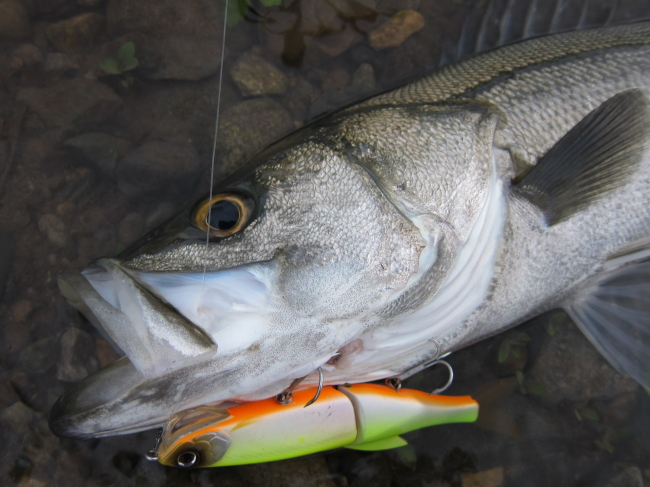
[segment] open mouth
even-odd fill
[[[208,273],[143,272],[127,269],[114,260],[101,259],[81,273],[69,272],[59,276],[59,288],[68,301],[88,318],[111,344],[125,356],[78,383],[54,405],[50,419],[50,428],[59,436],[83,438],[131,433],[161,426],[174,411],[206,402],[220,402],[267,385],[256,376],[232,379],[245,361],[245,353],[268,329],[266,314],[270,307],[271,288],[277,274],[277,266],[272,261]]]
[[[155,296],[115,261],[103,259],[82,273],[66,273],[59,277],[59,287],[68,301],[85,315],[111,343],[124,352],[134,366],[146,378],[161,376],[216,353],[217,346],[208,334],[187,319],[159,297]]]

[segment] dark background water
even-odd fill
[[[117,358],[108,345],[59,295],[55,276],[66,269],[82,270],[92,259],[116,253],[208,190],[222,46],[223,3],[209,0],[0,0],[0,436],[0,485],[199,485],[436,486],[639,486],[650,483],[650,396],[635,383],[612,370],[563,313],[552,313],[451,356],[457,379],[448,394],[468,394],[484,388],[496,405],[484,418],[484,428],[474,425],[441,426],[405,435],[411,446],[372,454],[346,450],[269,464],[187,472],[147,462],[143,454],[153,446],[154,432],[88,441],[62,440],[50,434],[46,421],[51,405],[70,385]],[[215,180],[232,171],[256,151],[318,115],[409,80],[464,55],[524,36],[648,17],[649,2],[564,2],[561,16],[552,2],[385,0],[311,0],[275,2],[231,0],[227,30]],[[410,10],[402,37],[381,34],[381,25],[403,10]],[[411,378],[406,386],[428,390],[446,379],[433,370]],[[516,14],[510,23],[499,13],[509,5]],[[407,26],[425,25],[412,34]]]

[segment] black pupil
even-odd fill
[[[240,215],[238,207],[230,201],[223,200],[213,204],[210,211],[209,224],[212,228],[220,230],[228,230],[234,227],[239,220]]]

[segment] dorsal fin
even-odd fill
[[[584,118],[559,141],[515,187],[517,191],[542,209],[549,225],[555,224],[586,207],[599,197],[616,188],[634,171],[643,158],[645,142],[649,135],[650,119],[646,97],[637,89],[620,93],[607,100]]]

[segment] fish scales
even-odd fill
[[[646,23],[550,36],[491,51],[449,67],[420,80],[333,115],[261,152],[251,163],[257,167],[249,175],[214,188],[214,198],[187,210],[115,259],[99,261],[82,274],[103,299],[136,323],[156,322],[156,347],[179,330],[165,331],[164,309],[180,314],[190,336],[206,337],[200,351],[217,345],[216,354],[192,355],[190,346],[174,348],[186,355],[186,362],[167,363],[165,355],[131,354],[81,382],[55,405],[50,427],[60,435],[84,437],[126,433],[162,425],[173,411],[226,400],[256,400],[271,397],[286,388],[293,379],[307,376],[300,387],[315,386],[317,366],[323,369],[326,384],[354,383],[405,374],[441,353],[452,352],[555,306],[565,307],[611,364],[649,387],[650,330],[647,289],[641,287],[629,303],[616,301],[616,282],[632,272],[650,281],[643,263],[650,253],[650,116],[648,110],[650,75],[650,25]],[[144,302],[163,301],[166,305],[144,313],[119,301],[128,294],[110,275],[135,280]],[[72,278],[61,277],[65,297],[92,316],[94,308]],[[119,345],[123,323],[100,322]],[[219,209],[225,204],[236,208],[239,216],[235,228]],[[215,222],[197,219],[199,205],[211,205]],[[255,200],[255,212],[244,210],[248,200]],[[215,237],[205,246],[205,229]]]

